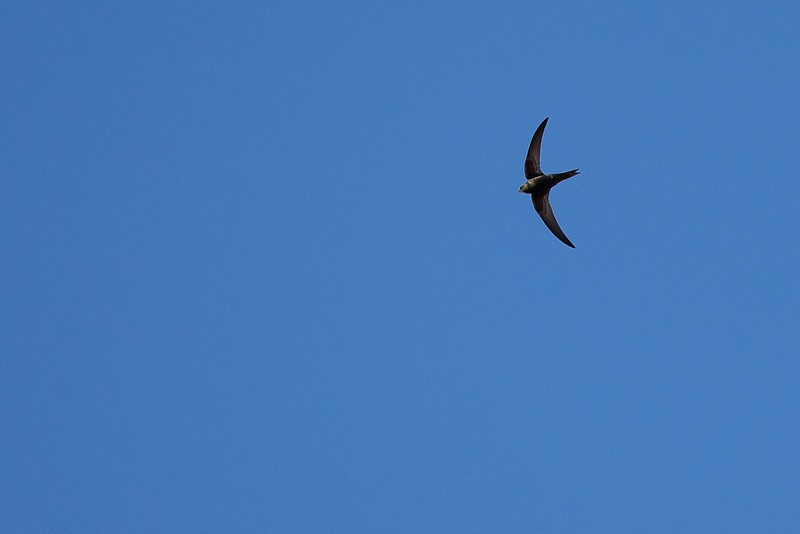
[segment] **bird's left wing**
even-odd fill
[[[542,174],[540,166],[540,152],[543,133],[549,118],[545,118],[539,126],[533,135],[525,161],[524,168],[526,179],[530,179]]]

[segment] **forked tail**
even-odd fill
[[[580,173],[578,169],[573,170],[562,173],[555,174],[553,175],[554,183],[553,185],[557,184]]]

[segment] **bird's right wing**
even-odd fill
[[[540,152],[543,133],[549,118],[545,118],[539,126],[533,135],[525,161],[524,168],[526,179],[530,179],[542,174],[540,166]]]
[[[534,207],[546,225],[557,238],[570,247],[575,248],[559,226],[554,216],[549,200],[549,191],[542,196],[531,195]]]

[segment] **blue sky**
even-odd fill
[[[800,362],[800,182],[795,163],[800,145],[800,9],[796,2],[587,3],[581,2],[290,2],[4,3],[0,9],[0,245],[0,350],[0,531],[9,532],[797,532],[800,527]],[[541,147],[544,172],[582,169],[550,195],[553,208],[575,251],[551,236],[519,189],[529,139],[543,117],[551,117]]]

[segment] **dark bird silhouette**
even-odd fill
[[[540,167],[540,152],[542,136],[549,118],[545,118],[534,133],[525,162],[524,167],[526,182],[519,188],[519,192],[531,195],[534,207],[546,225],[557,238],[570,247],[575,248],[559,226],[553,213],[549,200],[550,190],[559,183],[579,173],[578,169],[556,174],[543,174]]]

